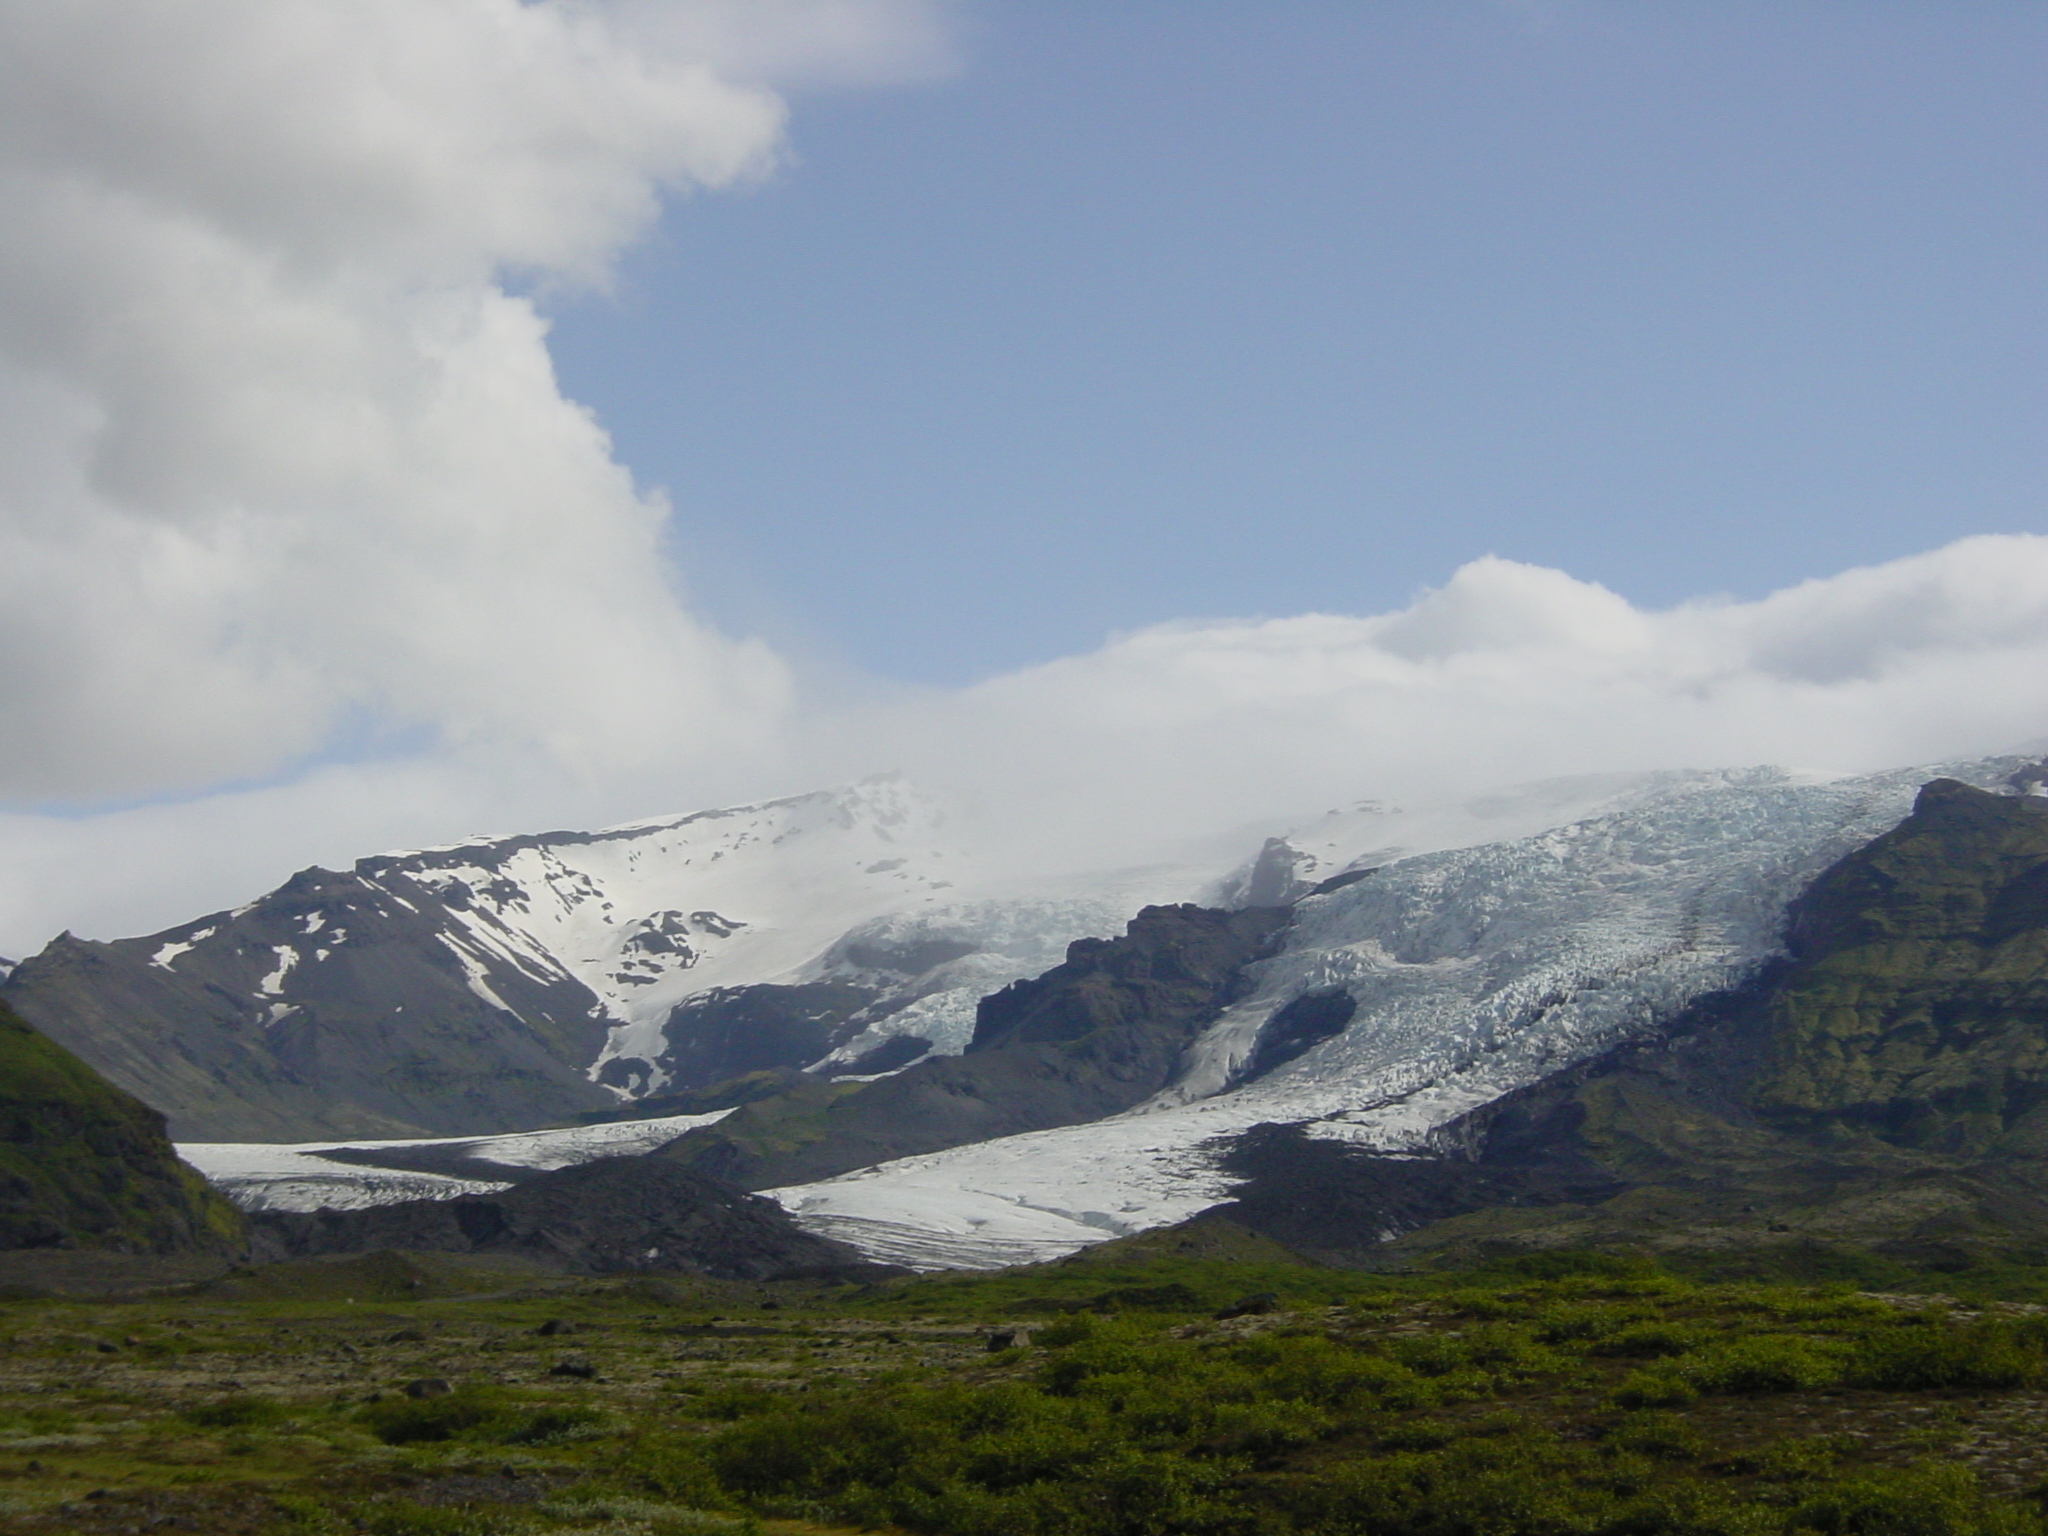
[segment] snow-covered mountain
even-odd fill
[[[1740,981],[1778,948],[1785,904],[1820,870],[1902,819],[1919,785],[1940,774],[2018,794],[2042,790],[2033,760],[2012,758],[1831,780],[1768,769],[1603,776],[1539,784],[1445,806],[1402,808],[1362,799],[1267,838],[1237,868],[1088,872],[1018,890],[956,842],[942,812],[900,780],[599,831],[498,839],[366,859],[345,875],[311,870],[252,905],[142,939],[95,945],[66,938],[19,967],[3,994],[118,1081],[159,1104],[184,1093],[183,1140],[299,1142],[275,1149],[194,1148],[249,1198],[304,1204],[329,1181],[352,1202],[458,1188],[462,1170],[422,1160],[421,1133],[470,1138],[576,1118],[637,1098],[676,1112],[695,1088],[770,1066],[908,1084],[972,1045],[963,1070],[1003,1042],[975,1033],[979,999],[1059,964],[1072,940],[1117,935],[1140,906],[1176,900],[1289,909],[1278,937],[1194,1024],[1143,1101],[1105,1118],[950,1147],[771,1190],[805,1224],[880,1258],[922,1265],[990,1265],[1040,1257],[1182,1218],[1229,1197],[1225,1153],[1252,1126],[1284,1123],[1391,1151],[1418,1150],[1461,1113],[1660,1026],[1697,997]],[[620,1141],[577,1133],[560,1140],[566,1160],[661,1140],[667,1126]],[[342,1162],[313,1156],[321,1132],[353,1141]],[[381,1157],[404,1178],[348,1171]]]
[[[1250,990],[1186,1052],[1179,1081],[1147,1103],[1105,1120],[966,1145],[771,1192],[806,1224],[882,1258],[920,1266],[984,1267],[1052,1257],[1104,1238],[1179,1221],[1228,1198],[1233,1183],[1221,1165],[1234,1137],[1260,1124],[1309,1124],[1312,1133],[1396,1151],[1426,1148],[1433,1131],[1462,1113],[1627,1039],[1644,1037],[1701,994],[1736,983],[1779,948],[1784,906],[1819,871],[1903,819],[1920,784],[1940,774],[1982,786],[2039,792],[2025,759],[1997,759],[1817,783],[1769,769],[1543,787],[1491,803],[1504,815],[1533,815],[1605,792],[1614,808],[1522,837],[1425,853],[1408,853],[1422,827],[1447,840],[1480,814],[1462,810],[1416,819],[1396,838],[1382,836],[1393,811],[1361,806],[1267,848],[1260,861],[1323,876],[1324,894],[1301,897],[1279,952],[1250,966]],[[1303,1001],[1329,1000],[1319,1026],[1260,1060],[1260,1047]]]
[[[900,779],[884,778],[833,791],[604,829],[495,839],[362,859],[350,872],[306,870],[260,900],[140,939],[95,944],[65,936],[17,968],[4,993],[24,1015],[170,1117],[181,1138],[303,1140],[315,1135],[477,1134],[616,1109],[622,1102],[777,1067],[875,1071],[964,1045],[980,995],[1054,964],[1074,937],[1114,932],[1137,905],[1195,894],[1207,871],[1096,872],[1023,890],[997,887],[949,835],[943,811]]]

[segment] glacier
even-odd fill
[[[1253,987],[1190,1047],[1177,1083],[1148,1103],[1107,1120],[955,1148],[770,1192],[805,1225],[884,1260],[920,1267],[982,1268],[1055,1257],[1105,1239],[1183,1220],[1229,1199],[1232,1182],[1219,1165],[1228,1138],[1264,1123],[1291,1124],[1393,1153],[1427,1150],[1432,1132],[1463,1113],[1622,1041],[1647,1035],[1698,996],[1739,982],[1779,949],[1784,906],[1818,871],[1903,820],[1921,783],[1943,775],[1989,788],[2004,786],[2027,759],[2003,758],[1824,781],[1769,768],[1534,787],[1486,805],[1412,816],[1374,804],[1337,813],[1286,840],[1289,858],[1337,887],[1300,898],[1281,952],[1252,966]],[[1238,1079],[1261,1028],[1288,1002],[1325,988],[1347,991],[1357,1006],[1348,1026],[1294,1060],[1249,1082]],[[1457,841],[1491,809],[1507,819],[1584,806],[1587,796],[1606,799],[1605,811],[1505,840],[1413,852],[1427,838]]]
[[[646,1154],[696,1126],[715,1123],[725,1112],[672,1116],[485,1137],[320,1141],[296,1144],[183,1142],[176,1145],[179,1155],[244,1210],[304,1211],[352,1209],[417,1199],[448,1199],[506,1189],[511,1180],[475,1178],[338,1161],[324,1155],[332,1152],[393,1153],[429,1148],[504,1168],[545,1172],[602,1158]]]
[[[1935,776],[2019,789],[2032,758],[2004,757],[1845,778],[1764,768],[1603,775],[1545,782],[1437,806],[1400,807],[1365,799],[1303,819],[1226,872],[1194,865],[1079,874],[1024,890],[1006,887],[948,839],[942,814],[901,780],[587,834],[492,840],[362,862],[363,875],[447,905],[486,987],[486,961],[575,974],[615,1015],[602,1061],[654,1061],[669,1010],[710,987],[826,979],[894,989],[888,1004],[816,1068],[839,1074],[887,1039],[913,1034],[941,1053],[965,1048],[980,996],[1058,963],[1073,938],[1112,935],[1147,902],[1292,903],[1294,919],[1276,952],[1249,968],[1249,989],[1189,1046],[1169,1087],[1141,1106],[1106,1120],[953,1148],[769,1192],[810,1229],[911,1268],[988,1267],[1055,1257],[1112,1237],[1180,1221],[1231,1198],[1222,1158],[1233,1138],[1260,1124],[1291,1124],[1395,1154],[1425,1151],[1448,1120],[1661,1025],[1702,994],[1740,982],[1779,949],[1784,906],[1817,872],[1903,819],[1920,784]],[[320,1150],[456,1146],[489,1163],[539,1167],[653,1147],[708,1117],[672,1117],[506,1137],[271,1146],[186,1145],[186,1156],[249,1208],[297,1209],[453,1194],[499,1185],[322,1160]],[[1353,1009],[1344,1027],[1274,1067],[1258,1055],[1275,1016],[1299,999],[1343,993]],[[346,941],[308,926],[306,943]]]

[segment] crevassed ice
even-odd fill
[[[1809,784],[1774,769],[1678,777],[1644,803],[1504,842],[1397,859],[1359,883],[1302,902],[1281,952],[1254,968],[1254,990],[1190,1048],[1179,1082],[1148,1104],[1109,1121],[981,1143],[771,1192],[806,1225],[908,1263],[969,1266],[1012,1261],[1020,1243],[1044,1259],[1124,1231],[1172,1223],[1227,1198],[1231,1182],[1219,1171],[1217,1140],[1262,1123],[1308,1123],[1312,1132],[1390,1150],[1417,1149],[1445,1121],[1618,1042],[1650,1033],[1700,994],[1738,982],[1778,948],[1784,906],[1818,871],[1903,819],[1921,782],[1944,774],[1988,787],[2003,780],[2022,760],[1996,759]],[[1346,1030],[1261,1079],[1233,1086],[1260,1027],[1280,1007],[1308,990],[1345,988],[1358,1006]]]

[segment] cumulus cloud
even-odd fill
[[[614,463],[602,430],[556,388],[540,319],[506,279],[595,282],[670,194],[758,177],[781,153],[784,105],[761,79],[932,67],[930,6],[881,0],[675,0],[661,7],[562,0],[8,0],[0,15],[0,421],[0,798],[143,796],[275,774],[353,734],[538,752],[575,774],[684,762],[770,732],[787,701],[787,671],[771,653],[712,633],[680,604],[660,552],[666,511]]]

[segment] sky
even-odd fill
[[[1990,752],[2048,735],[2043,166],[2048,9],[1999,3],[1274,0],[0,0],[0,911],[0,954],[21,956],[65,926],[96,937],[150,930],[253,895],[303,865],[482,833],[600,824],[902,771],[956,805],[965,832],[1028,863],[1150,859],[1198,832],[1266,826],[1344,799],[1454,795],[1551,774],[1771,761],[1839,773]]]

